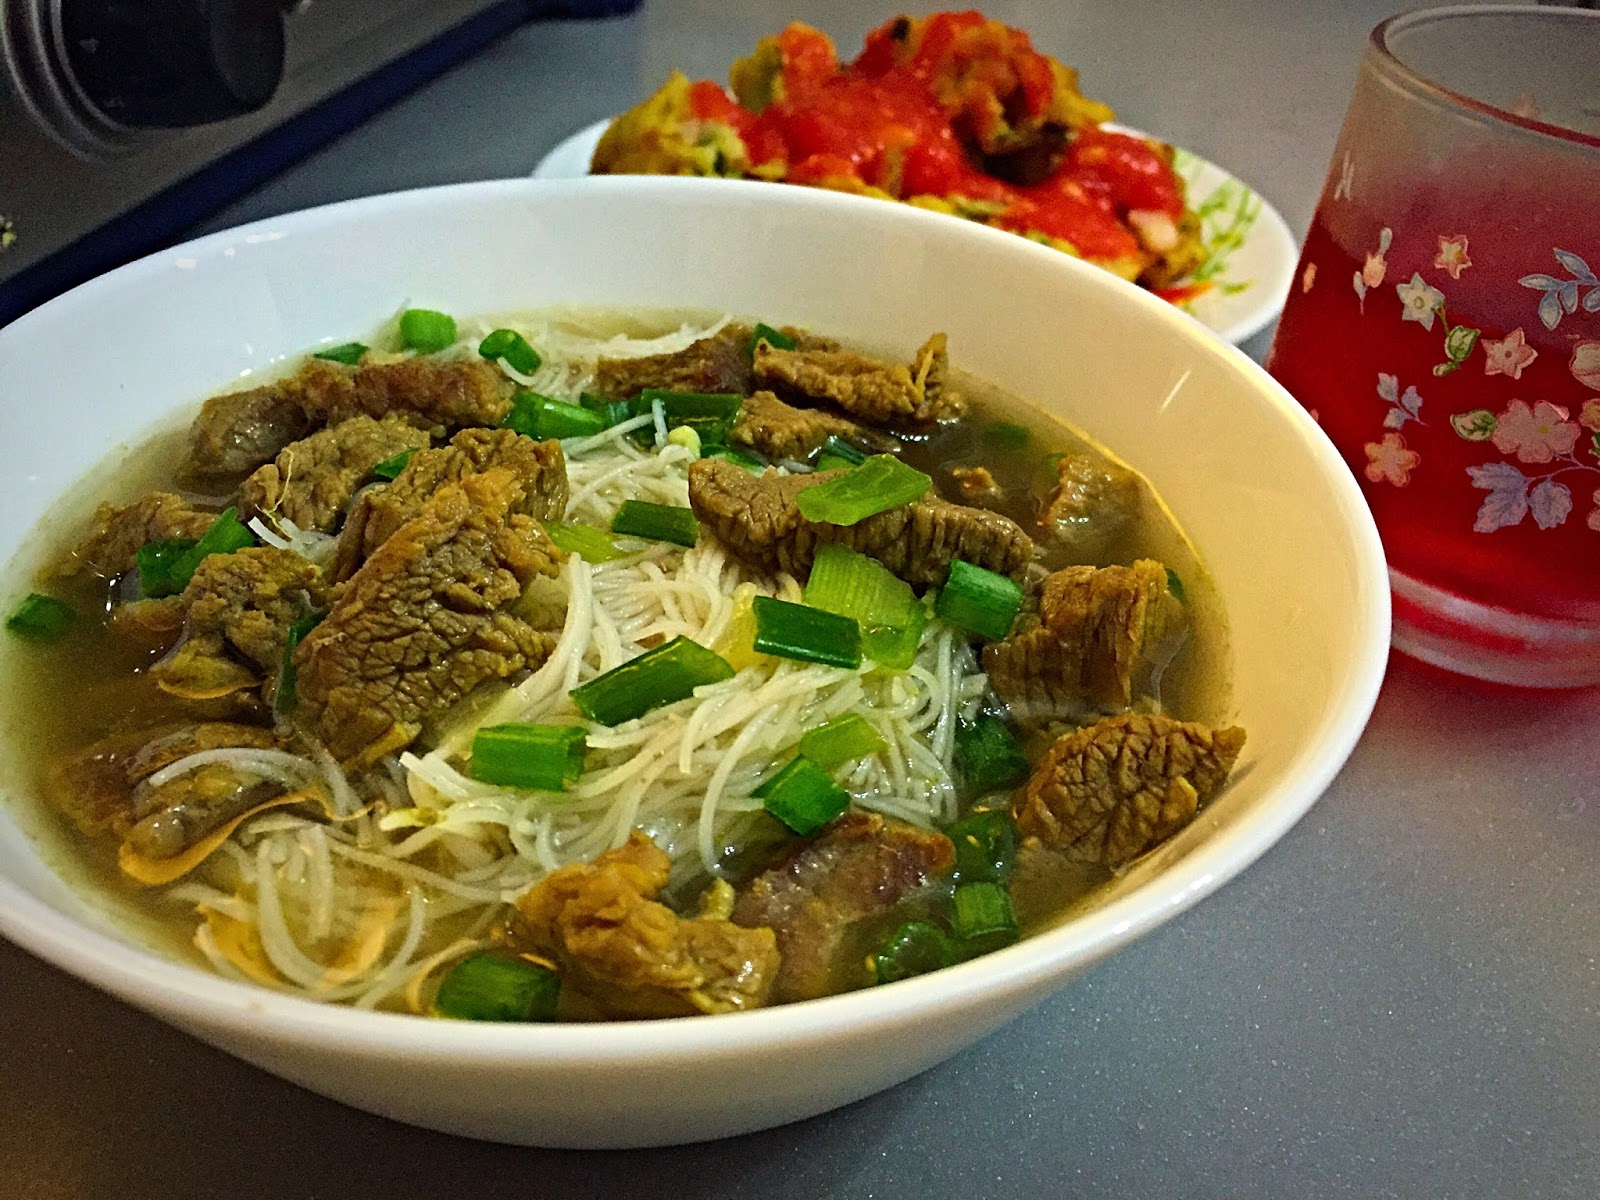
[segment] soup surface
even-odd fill
[[[1214,724],[1226,714],[1225,633],[1202,566],[1142,478],[1064,424],[949,367],[942,334],[905,357],[866,355],[813,332],[717,317],[552,310],[472,321],[411,309],[369,340],[320,350],[279,381],[209,399],[191,428],[142,449],[93,515],[68,513],[34,592],[9,619],[13,744],[29,747],[28,773],[88,885],[223,974],[326,1000],[479,1020],[604,1019],[728,1012],[893,981],[1002,947],[1180,829],[1223,787],[1245,735]]]

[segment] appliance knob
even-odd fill
[[[206,124],[257,111],[271,99],[283,75],[285,33],[280,0],[58,0],[63,47],[70,70],[86,98],[108,119],[119,125],[142,128],[181,128]]]

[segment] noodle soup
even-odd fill
[[[210,400],[191,430],[136,455],[140,485],[71,527],[9,627],[16,713],[57,838],[104,894],[220,973],[325,1000],[470,1019],[601,1019],[727,1012],[890,982],[1003,946],[1183,826],[1223,785],[1244,733],[1215,725],[1227,712],[1224,623],[1201,564],[1149,485],[1104,450],[1020,401],[951,370],[937,334],[908,361],[850,351],[817,333],[698,315],[549,311],[472,321],[411,309],[364,344],[325,348],[282,380]]]

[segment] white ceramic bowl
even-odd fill
[[[1235,782],[1198,820],[1057,927],[966,965],[870,991],[739,1015],[603,1025],[506,1027],[357,1012],[231,983],[142,948],[52,872],[12,806],[0,804],[0,932],[41,957],[219,1047],[325,1095],[397,1119],[470,1136],[549,1146],[640,1146],[732,1135],[812,1115],[902,1081],[981,1038],[1091,964],[1198,901],[1253,861],[1309,808],[1345,760],[1371,711],[1386,660],[1390,618],[1383,557],[1354,481],[1323,434],[1261,369],[1173,308],[1109,275],[1014,237],[899,206],[817,191],[660,178],[474,184],[367,199],[264,222],[155,255],[81,287],[0,331],[0,395],[9,457],[25,467],[0,474],[0,561],[24,553],[45,509],[118,444],[133,444],[211,391],[325,340],[357,336],[408,301],[465,314],[569,302],[731,310],[910,350],[931,330],[946,330],[959,365],[1062,412],[1145,472],[1177,513],[1212,570],[1232,626],[1236,716],[1250,736]]]

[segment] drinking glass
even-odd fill
[[[1576,686],[1600,682],[1600,11],[1474,4],[1425,10],[1385,20],[1373,31],[1267,367],[1320,422],[1357,476],[1377,522],[1390,561],[1396,649],[1460,673],[1523,686]]]

